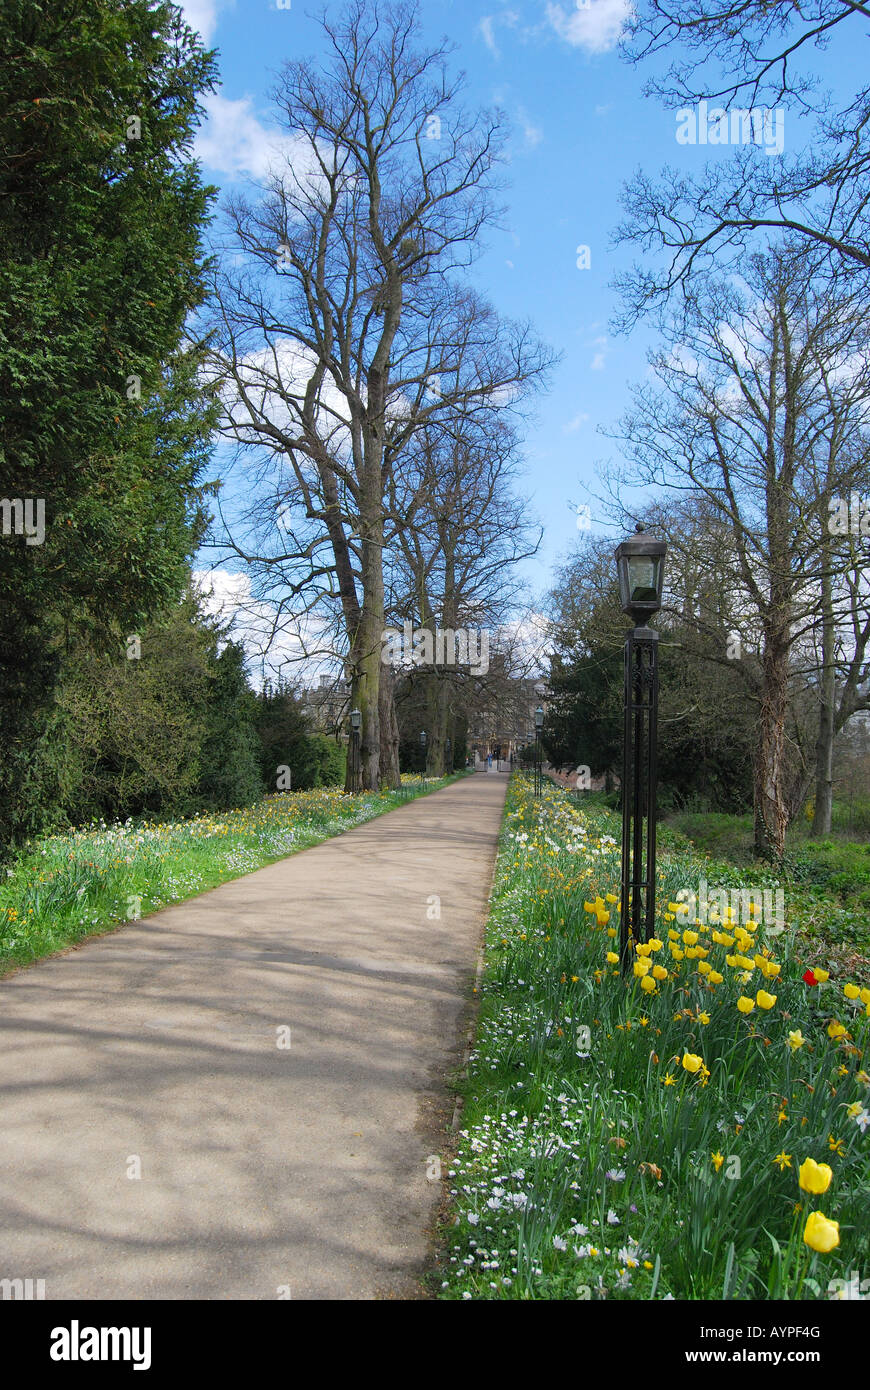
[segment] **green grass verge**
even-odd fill
[[[42,839],[24,847],[0,881],[0,976],[93,935],[113,930],[124,923],[183,900],[330,838],[469,774],[462,772],[426,784],[406,775],[400,790],[349,796],[336,788],[274,794],[247,808],[163,823],[147,822],[100,825]]]
[[[432,1281],[445,1299],[815,1299],[836,1296],[855,1269],[870,1277],[870,1077],[865,1069],[870,978],[806,980],[793,927],[769,937],[764,927],[723,930],[723,924],[683,922],[668,907],[680,889],[735,887],[775,890],[775,881],[754,870],[749,885],[733,865],[722,880],[680,835],[665,835],[659,861],[657,946],[624,982],[612,958],[620,868],[618,816],[551,787],[536,800],[526,778],[514,778],[509,790],[487,931],[476,1040],[465,1082],[461,1129],[449,1172],[452,1213]]]

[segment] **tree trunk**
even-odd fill
[[[394,679],[392,670],[387,666],[382,664],[379,686],[380,753],[379,762],[380,784],[385,787],[394,788],[400,786],[399,757],[399,734],[394,695]]]
[[[811,837],[822,837],[830,834],[832,818],[833,768],[833,750],[835,734],[836,674],[834,660],[835,635],[830,564],[830,548],[827,533],[823,531],[823,553],[821,583],[822,605],[822,650],[819,729],[816,745],[815,800]]]
[[[779,861],[783,858],[788,817],[784,784],[785,728],[788,703],[788,647],[784,642],[767,640],[763,659],[763,694],[761,702],[759,731],[754,772],[755,852],[762,857]]]

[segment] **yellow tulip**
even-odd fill
[[[832,1170],[828,1164],[817,1164],[812,1158],[807,1158],[801,1165],[799,1171],[799,1184],[801,1189],[815,1195],[821,1194],[828,1190],[833,1175]]]
[[[619,957],[617,953],[610,951],[606,955],[606,959],[609,964],[617,964],[619,960]]]
[[[755,1002],[747,997],[745,996],[740,996],[737,1001],[737,1007],[740,1012],[744,1014],[749,1014],[755,1009]]]
[[[735,937],[724,932],[714,930],[711,934],[713,940],[718,944],[730,948],[734,943]]]
[[[662,949],[663,945],[662,940],[656,937],[650,939],[648,944],[651,950],[656,952]]]
[[[759,1007],[766,1010],[771,1009],[776,1004],[777,996],[770,994],[763,990],[759,990],[756,996],[756,1000]]]
[[[686,1052],[682,1058],[682,1066],[688,1072],[693,1074],[698,1072],[704,1065],[702,1057]]]
[[[866,988],[862,988],[859,993],[860,1001],[866,1005],[870,1006],[870,989]]]
[[[659,964],[655,964],[652,969],[652,974],[656,980],[666,979],[668,975],[667,969]]]
[[[829,979],[829,972],[819,968],[814,968],[814,975],[817,983],[821,984],[827,982]]]
[[[844,994],[847,999],[854,1000],[859,997],[859,987],[854,984],[846,984],[844,987]]]
[[[654,979],[651,976],[647,975],[641,979],[641,988],[647,992],[653,992],[656,988],[656,984]]]
[[[651,947],[649,943],[639,943],[636,947],[636,952],[639,957],[648,957],[651,951]]]
[[[711,984],[722,984],[724,977],[721,973],[711,970],[707,978]]]
[[[683,932],[682,940],[686,945],[693,946],[698,942],[698,932],[687,930]]]
[[[636,978],[642,978],[647,974],[651,967],[648,959],[640,958],[633,963],[633,972]]]
[[[819,1211],[813,1211],[807,1218],[803,1236],[804,1243],[816,1252],[825,1254],[829,1253],[839,1245],[839,1226],[838,1222],[830,1220]]]
[[[709,974],[712,970],[712,966],[706,960],[701,960],[698,969],[699,973],[704,974]]]
[[[668,934],[670,941],[675,941],[679,940],[679,933],[673,929],[669,929]]]
[[[836,1020],[832,1019],[829,1024],[827,1030],[829,1036],[832,1040],[836,1040],[844,1036],[847,1031],[844,1025]]]

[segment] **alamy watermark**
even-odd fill
[[[704,925],[713,920],[709,915],[711,908],[717,912],[719,922],[724,925],[729,922],[763,925],[766,931],[782,931],[786,926],[785,915],[784,890],[745,888],[709,889],[705,879],[699,881],[697,894],[691,889],[680,889],[675,896],[675,903],[680,905],[675,917],[679,922],[699,921]]]
[[[784,147],[784,129],[785,113],[783,108],[734,108],[729,110],[719,107],[711,107],[706,100],[702,100],[694,107],[681,108],[676,113],[676,141],[684,145],[738,145],[757,144],[769,156],[782,154]]]
[[[468,665],[472,675],[483,675],[489,671],[489,631],[485,629],[448,629],[436,628],[434,634],[427,628],[414,629],[413,623],[406,620],[402,629],[388,628],[383,631],[381,659],[384,664],[401,665],[410,663],[415,666],[430,665]]]
[[[870,494],[863,498],[856,492],[851,492],[849,498],[837,497],[831,498],[828,504],[829,515],[828,520],[828,532],[833,535],[855,535],[870,536]]]
[[[4,536],[24,534],[26,545],[42,545],[45,539],[45,499],[40,499],[0,498],[0,530]]]

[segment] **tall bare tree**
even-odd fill
[[[728,279],[688,290],[687,312],[674,319],[664,348],[652,362],[657,383],[640,387],[620,435],[634,461],[635,480],[675,489],[697,500],[728,535],[730,550],[718,552],[718,583],[758,635],[760,664],[758,742],[754,765],[756,849],[780,858],[795,798],[788,777],[787,730],[795,665],[805,661],[810,636],[823,615],[825,574],[840,602],[829,614],[834,620],[861,577],[844,579],[850,556],[829,546],[821,515],[826,498],[866,476],[866,448],[842,448],[843,432],[865,434],[870,385],[865,317],[813,278],[813,269],[802,255],[753,257],[741,286]],[[677,552],[688,550],[688,574],[699,565],[677,531],[672,538]],[[683,594],[684,617],[692,607]]]
[[[287,64],[274,97],[291,147],[256,205],[237,197],[229,207],[230,235],[217,284],[212,356],[215,373],[224,379],[225,433],[244,446],[255,445],[283,475],[279,490],[298,517],[281,535],[278,562],[308,604],[331,596],[340,604],[353,701],[362,712],[362,782],[367,788],[379,784],[381,736],[380,661],[384,614],[385,494],[389,475],[410,426],[451,405],[445,389],[430,390],[445,347],[432,336],[433,324],[454,322],[459,296],[450,279],[475,256],[481,231],[493,215],[494,172],[503,138],[499,116],[465,113],[460,101],[461,81],[448,77],[446,43],[427,51],[418,47],[417,5],[355,0],[335,19],[321,18],[331,51],[331,68],[300,61]],[[488,376],[487,352],[481,351],[476,390],[483,401],[505,384]],[[240,544],[236,551],[246,559],[258,558]]]

